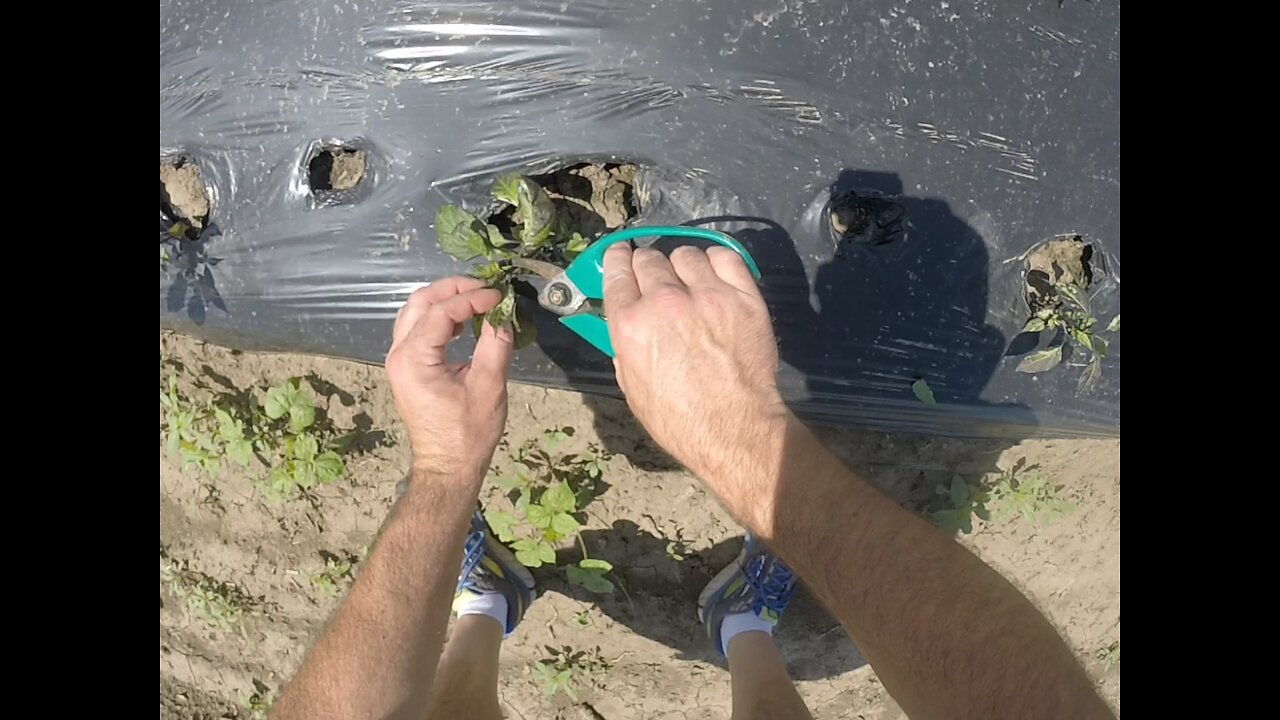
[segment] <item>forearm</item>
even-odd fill
[[[471,474],[465,478],[441,478],[416,470],[405,493],[391,512],[354,585],[275,708],[272,718],[423,718],[445,633],[461,560],[462,541],[468,529],[482,476]]]
[[[836,615],[897,701],[914,718],[1111,717],[1064,642],[1032,604],[1001,576],[928,523],[904,509],[849,471],[790,413],[776,409],[757,433],[737,443],[738,462],[707,468],[708,481],[733,512],[793,568],[810,591]]]

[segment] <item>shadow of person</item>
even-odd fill
[[[700,553],[685,554],[678,559],[667,552],[669,540],[650,533],[628,520],[618,520],[607,530],[584,530],[583,539],[592,557],[606,560],[614,565],[613,579],[618,589],[610,595],[596,595],[566,582],[561,572],[536,572],[539,585],[595,604],[605,615],[643,636],[677,650],[680,659],[724,663],[712,650],[705,627],[697,619],[698,594],[720,569],[735,561],[742,544],[741,538],[723,541]],[[825,610],[800,589],[775,632],[775,638],[793,680],[816,680],[829,678],[866,664],[860,654]],[[581,557],[576,548],[558,552],[557,565],[573,564]]]
[[[809,262],[802,261],[798,246],[782,226],[765,220],[734,232],[761,266],[763,293],[771,311],[782,361],[796,373],[783,372],[784,391],[796,411],[806,418],[842,424],[967,436],[983,435],[968,416],[984,416],[981,394],[1001,359],[1006,341],[1000,331],[987,323],[989,253],[980,235],[954,213],[944,200],[903,196],[900,178],[891,173],[843,170],[828,189],[825,205],[812,207],[803,219],[806,234],[816,238],[818,247],[803,247]],[[925,379],[940,406],[926,406],[912,393],[912,383]],[[1025,420],[1023,409],[1001,405],[1001,411]]]

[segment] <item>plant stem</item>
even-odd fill
[[[582,554],[582,560],[590,559],[585,543],[580,532],[574,534],[578,541]]]

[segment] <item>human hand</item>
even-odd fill
[[[398,313],[394,327],[392,345],[385,364],[397,410],[407,430],[411,445],[413,469],[411,476],[430,475],[454,478],[461,476],[478,484],[483,477],[504,429],[507,412],[506,378],[513,353],[513,336],[509,326],[497,331],[485,322],[470,363],[450,363],[446,361],[445,346],[460,334],[466,322],[498,305],[502,295],[474,278],[449,276],[413,293]]]
[[[778,353],[767,309],[754,279],[740,257],[730,249],[715,246],[706,251],[690,246],[677,247],[669,259],[656,249],[632,249],[623,242],[609,248],[604,257],[604,304],[615,357],[615,375],[631,409],[655,441],[701,478],[707,481],[734,462],[735,450],[772,426],[770,420],[786,413],[776,386]]]

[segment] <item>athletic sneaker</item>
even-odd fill
[[[505,598],[507,605],[507,617],[504,627],[504,638],[511,634],[536,596],[534,579],[526,568],[517,561],[513,553],[497,539],[489,527],[481,511],[477,510],[472,517],[472,528],[464,546],[464,557],[455,593],[454,609],[475,596],[490,593],[499,593]]]
[[[712,578],[699,597],[699,620],[704,623],[714,648],[722,657],[726,649],[722,646],[721,629],[725,616],[749,611],[770,625],[775,625],[795,593],[798,583],[792,572],[749,533],[745,537],[742,551],[736,559]]]

